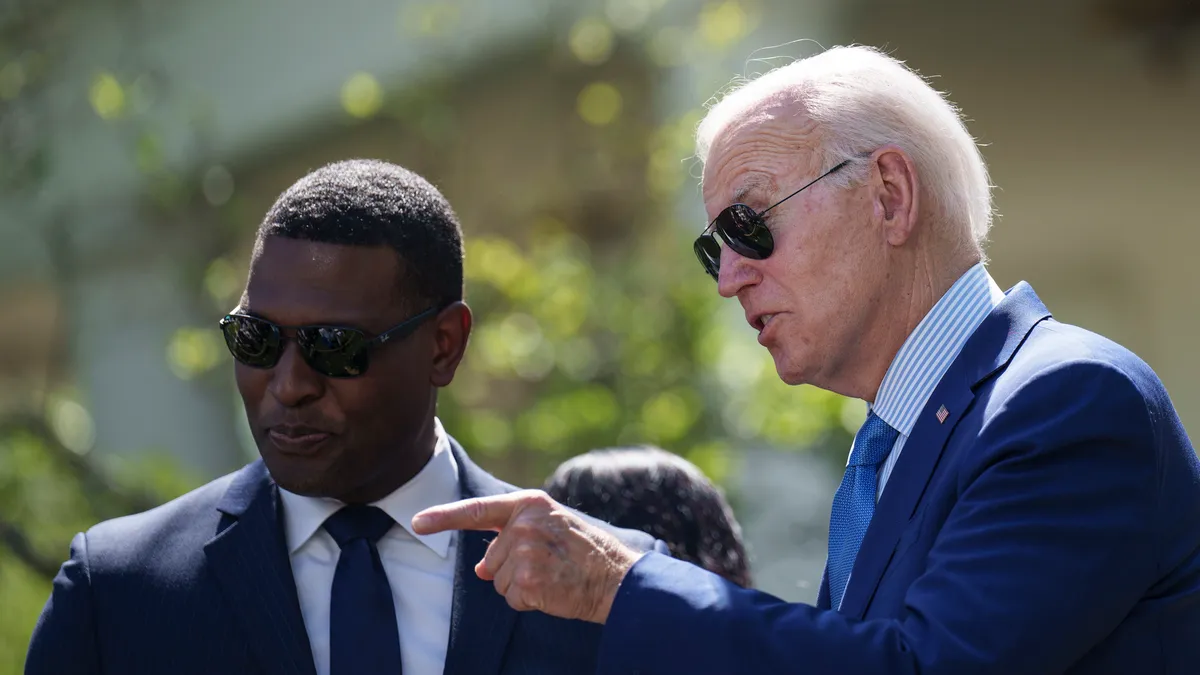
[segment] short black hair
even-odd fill
[[[449,203],[436,187],[419,175],[400,166],[379,160],[355,159],[328,164],[306,175],[281,194],[267,213],[259,229],[258,237],[278,236],[324,243],[361,246],[389,246],[398,253],[408,289],[427,301],[445,305],[463,299],[463,254],[461,226]]]
[[[615,526],[646,532],[665,543],[674,557],[700,566],[744,587],[752,584],[748,558],[742,538],[741,528],[722,492],[695,465],[683,458],[655,446],[594,450],[565,461],[545,483],[544,490],[557,501]]]

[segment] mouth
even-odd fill
[[[282,452],[288,454],[308,454],[314,451],[319,445],[332,436],[331,433],[313,427],[281,425],[268,428],[267,435],[270,441]]]
[[[749,320],[749,325],[761,334],[777,315],[773,313],[765,313],[754,316]]]

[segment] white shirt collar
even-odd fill
[[[411,522],[416,513],[433,506],[456,501],[461,497],[457,463],[450,448],[449,440],[439,420],[435,418],[435,449],[431,458],[416,476],[393,492],[372,504],[383,510],[412,536],[443,558],[448,555],[453,533],[447,531],[424,536],[413,532]],[[321,528],[326,519],[344,506],[339,500],[302,496],[280,488],[283,509],[286,540],[290,554],[294,554]]]

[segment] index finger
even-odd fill
[[[524,498],[519,492],[494,496],[466,499],[425,509],[414,516],[412,524],[415,533],[425,535],[450,530],[483,530],[498,531],[508,523],[514,511]]]

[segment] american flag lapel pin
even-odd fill
[[[944,423],[949,416],[949,412],[946,407],[943,405],[939,407],[939,408],[935,415],[940,423]]]

